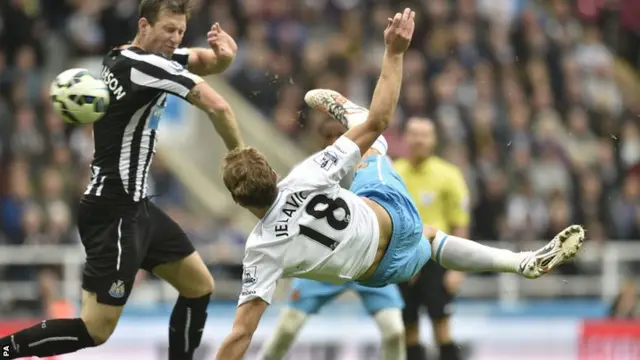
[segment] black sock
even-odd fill
[[[81,319],[61,319],[47,320],[28,328],[8,336],[0,339],[0,348],[2,355],[1,359],[14,359],[33,356],[44,357],[64,354],[74,352],[78,350],[90,347],[94,347],[95,343],[89,334],[85,325]]]
[[[421,345],[417,344],[418,345],[408,345],[407,348],[407,360],[426,360],[425,352]]]
[[[460,360],[460,358],[457,346],[453,343],[450,343],[446,344],[441,344],[440,347],[440,360]]]
[[[194,351],[200,344],[207,317],[207,309],[211,294],[195,299],[190,299],[180,296],[175,304],[170,320],[169,343],[169,360],[192,360]]]

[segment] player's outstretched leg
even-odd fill
[[[430,239],[432,250],[432,259],[443,266],[450,269],[470,272],[474,271],[507,272],[518,273],[529,279],[535,279],[547,273],[575,256],[581,247],[585,236],[584,229],[578,225],[573,225],[568,227],[555,236],[547,245],[536,251],[516,253],[508,250],[485,246],[472,241],[445,234],[432,228],[426,227],[425,234]]]
[[[315,89],[307,92],[304,99],[308,106],[316,110],[323,112],[342,124],[348,129],[350,129],[366,121],[369,111],[365,108],[354,103],[336,91],[327,89]],[[388,145],[386,139],[381,135],[372,146],[371,149],[375,150],[380,155],[386,155]],[[363,159],[370,155],[377,155],[376,153],[363,154]]]

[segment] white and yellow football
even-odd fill
[[[67,123],[78,125],[94,123],[103,117],[109,104],[110,98],[109,90],[103,80],[95,77],[86,69],[78,68],[73,68],[65,71],[59,74],[52,83],[50,89],[50,97],[55,111]]]

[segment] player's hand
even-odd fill
[[[211,28],[207,35],[209,45],[216,55],[217,59],[220,61],[226,61],[231,60],[234,58],[238,48],[236,43],[232,37],[222,29],[219,23],[215,23]]]
[[[393,19],[389,17],[387,27],[384,32],[384,37],[387,50],[389,53],[398,55],[404,53],[408,48],[412,38],[415,27],[415,12],[408,8],[406,8],[402,14],[396,13]]]

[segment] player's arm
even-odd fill
[[[236,312],[236,315],[231,332],[223,341],[216,355],[216,360],[230,360],[243,359],[246,352],[250,344],[253,334],[257,328],[260,320],[268,305],[263,299],[256,298],[239,306]]]
[[[218,133],[222,138],[228,150],[231,150],[241,146],[243,143],[233,110],[223,97],[219,94],[205,82],[201,82],[189,91],[186,99],[206,113]]]
[[[379,81],[374,92],[372,103],[367,120],[363,123],[349,130],[333,144],[304,162],[292,170],[288,177],[281,182],[281,186],[287,186],[289,181],[293,179],[304,179],[304,183],[309,186],[323,186],[327,184],[337,184],[351,170],[387,127],[395,110],[398,100],[402,77],[402,68],[403,54],[409,44],[413,31],[415,14],[407,8],[403,15],[397,14],[385,31],[385,39],[387,46],[383,61],[383,65]]]
[[[415,13],[406,8],[403,14],[397,14],[391,19],[384,33],[386,47],[383,59],[381,73],[373,95],[367,120],[361,124],[352,128],[344,135],[357,144],[360,149],[361,154],[365,154],[377,139],[388,127],[393,117],[399,97],[402,80],[403,55],[409,45],[413,34]]]
[[[229,36],[216,22],[212,27],[208,34],[208,42],[212,48],[186,48],[178,49],[174,52],[173,59],[186,67],[193,73],[201,76],[205,76],[220,73],[224,71],[233,63],[237,50],[237,45],[231,36]]]
[[[185,69],[179,62],[170,60],[156,55],[150,54],[141,55],[128,50],[123,50],[122,55],[130,58],[135,61],[131,68],[130,79],[136,90],[145,89],[157,89],[180,97],[190,102],[204,111],[212,122],[216,130],[222,138],[228,149],[234,149],[242,144],[235,116],[229,104],[199,76]]]
[[[193,73],[204,76],[222,73],[232,64],[235,57],[235,49],[233,53],[217,54],[211,49],[203,48],[189,48],[189,54],[188,67]]]
[[[282,275],[282,269],[278,259],[273,258],[270,254],[282,253],[282,249],[277,248],[285,244],[274,244],[269,249],[268,253],[252,248],[250,244],[255,243],[264,244],[265,240],[261,238],[250,238],[257,235],[252,234],[248,241],[245,256],[243,262],[243,286],[241,291],[233,327],[230,334],[226,337],[218,351],[215,359],[222,360],[238,360],[243,358],[249,346],[253,335],[266,308],[271,302],[277,281]]]

